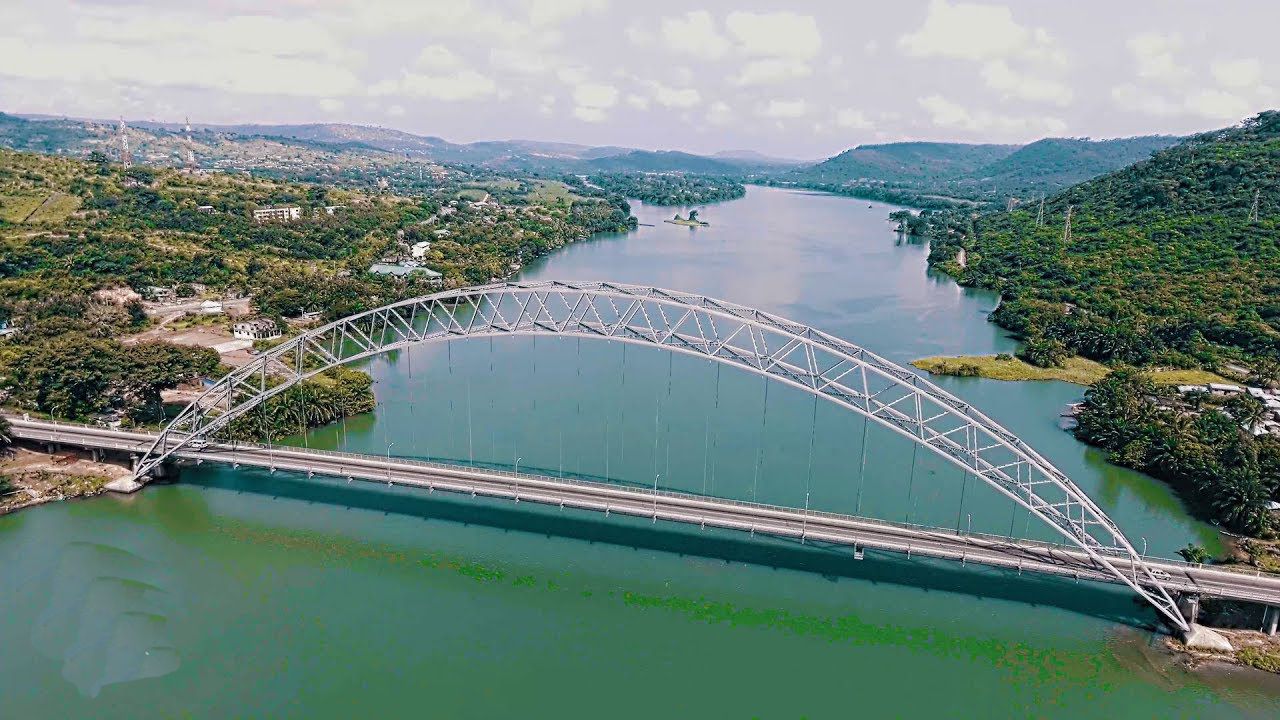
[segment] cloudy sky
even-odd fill
[[[988,3],[947,0],[471,0],[211,0],[199,3],[146,0],[6,0],[0,31],[0,111],[39,113],[219,123],[341,121],[382,125],[456,140],[524,138],[711,152],[746,148],[793,157],[821,157],[860,143],[912,139],[1018,142],[1049,135],[1111,137],[1162,132],[1181,133],[1231,124],[1280,100],[1269,80],[1280,70],[1279,5],[1263,0],[1024,0]]]

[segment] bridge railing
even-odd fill
[[[844,521],[865,521],[915,532],[925,532],[959,538],[975,538],[996,544],[1015,542],[1020,546],[1072,553],[1080,551],[1075,545],[1040,540],[1022,539],[970,530],[961,531],[954,529],[829,511],[799,508],[688,492],[659,489],[655,491],[639,483],[610,480],[596,480],[529,473],[517,473],[512,470],[485,465],[443,462],[393,455],[389,459],[392,464],[413,466],[450,472],[468,471],[509,478],[515,482],[526,480],[558,483],[591,488],[618,486],[634,490],[645,490],[646,494],[677,499],[713,500],[733,506],[767,511],[798,512],[810,517]],[[285,445],[270,445],[248,442],[214,442],[213,447],[233,450],[246,449],[270,454],[274,452],[311,454],[364,463],[387,463],[389,458],[379,455]],[[155,435],[147,430],[116,430],[86,423],[31,418],[31,422],[62,427],[141,436],[150,441]],[[1229,567],[1189,562],[1183,559],[1147,554],[1142,558],[1176,566],[1236,571]],[[179,453],[184,457],[199,458],[200,451],[191,450]]]

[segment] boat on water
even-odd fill
[[[699,220],[697,210],[691,210],[687,218],[681,217],[678,213],[671,219],[664,220],[665,223],[680,225],[690,227],[704,227],[709,226],[709,223]]]

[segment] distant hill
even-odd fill
[[[744,170],[744,163],[711,158],[677,151],[651,151],[635,150],[624,154],[592,159],[586,162],[593,172],[682,172],[713,175],[741,174]]]
[[[1010,154],[970,173],[968,179],[976,183],[984,183],[1007,188],[1012,192],[1029,192],[1040,189],[1051,192],[1089,179],[1148,158],[1154,153],[1177,143],[1181,139],[1174,136],[1144,136],[1138,137],[1095,141],[1087,139],[1059,138],[1046,138],[1022,147]]]
[[[858,196],[926,206],[966,203],[1000,205],[1010,198],[1024,199],[1051,193],[1096,176],[1129,165],[1179,141],[1167,135],[1096,141],[1087,139],[1047,138],[1024,146],[918,142],[858,146],[818,164],[774,176],[774,180]]]
[[[498,171],[547,173],[660,172],[742,175],[783,167],[786,162],[747,153],[710,157],[675,151],[651,151],[615,146],[595,146],[521,139],[454,143],[439,137],[419,135],[389,128],[342,123],[313,123],[305,124],[279,124],[193,125],[199,151],[222,155],[214,146],[259,141],[332,153],[385,153],[441,163],[481,166]],[[108,142],[116,123],[108,120],[75,120],[35,116],[24,117],[0,114],[0,145],[20,149],[84,155]],[[129,121],[130,133],[143,134],[135,142],[162,147],[163,161],[158,153],[134,153],[141,163],[177,164],[182,154],[173,147],[181,138],[183,123]],[[230,152],[235,156],[244,156],[244,152]]]
[[[791,177],[802,180],[826,183],[856,182],[861,181],[896,182],[932,180],[937,181],[959,178],[1012,154],[1020,148],[1015,145],[983,145],[924,142],[905,142],[877,145],[861,145],[815,165],[795,171]]]

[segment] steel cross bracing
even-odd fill
[[[297,383],[333,367],[423,342],[509,335],[585,336],[652,346],[729,364],[821,397],[907,437],[982,480],[1049,525],[1143,597],[1177,627],[1188,629],[1181,612],[1121,531],[1094,502],[1067,477],[1015,435],[963,401],[921,377],[862,348],[802,324],[755,309],[698,295],[647,287],[601,282],[577,283],[547,282],[497,284],[446,291],[364,312],[312,330],[274,347],[250,364],[234,370],[182,411],[164,430],[135,470],[140,480],[175,451],[195,437],[212,437],[229,423]]]

